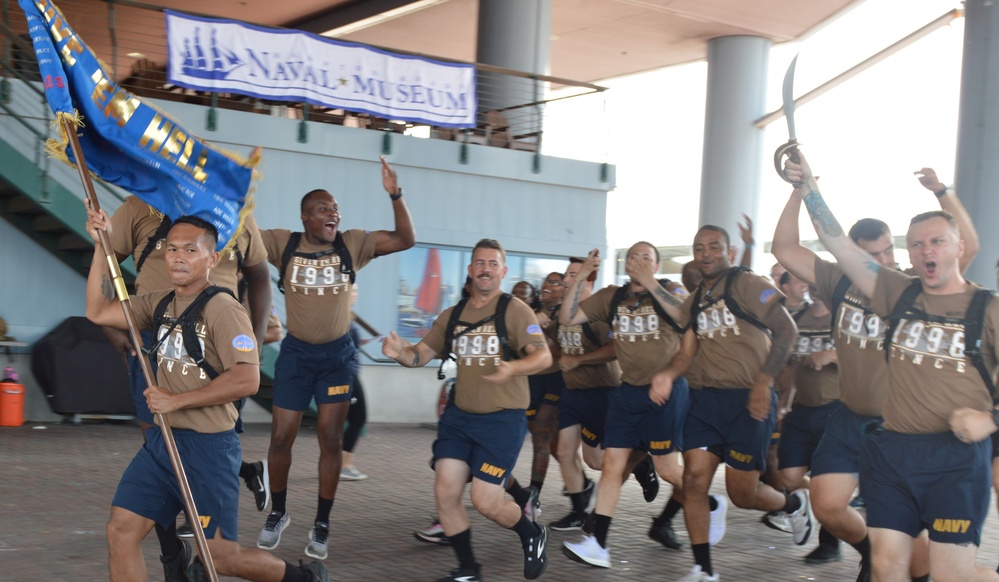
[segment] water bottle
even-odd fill
[[[19,382],[19,376],[16,370],[12,366],[8,366],[4,368],[2,381],[7,382],[15,383],[15,384]]]

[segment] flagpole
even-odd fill
[[[168,419],[164,414],[156,413],[156,418],[160,427],[168,454],[176,476],[187,515],[197,521],[192,527],[198,553],[210,582],[220,582],[217,575],[195,504]],[[148,358],[142,351],[142,340],[120,268],[112,248],[108,234],[105,230],[96,230],[109,267],[114,287],[123,309],[132,344],[135,348],[147,386],[155,386],[156,382]],[[100,207],[77,134],[77,128],[67,115],[59,115],[64,133],[67,137],[88,200],[94,210],[100,212]]]

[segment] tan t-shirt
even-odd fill
[[[284,274],[283,282],[285,290],[287,333],[304,342],[319,345],[337,340],[348,332],[351,318],[351,287],[349,275],[340,272],[340,257],[335,251],[320,258],[309,258],[292,255]],[[375,237],[369,232],[357,229],[342,232],[343,241],[352,259],[352,268],[356,273],[375,257]],[[269,261],[280,269],[284,250],[291,235],[290,231],[282,229],[260,230]],[[303,233],[296,252],[307,254],[330,251],[331,245],[315,245],[308,242],[307,238]]]
[[[579,356],[590,353],[614,341],[610,326],[601,320],[586,324],[599,343],[595,343],[585,331],[583,325],[559,326],[558,337],[561,350],[563,355]],[[617,387],[620,383],[621,371],[616,359],[606,363],[583,365],[562,373],[564,378],[567,389],[579,389]]]
[[[154,236],[163,219],[163,215],[134,195],[128,197],[112,217],[112,245],[116,253],[132,256],[137,264],[149,241],[150,237]],[[209,278],[212,284],[225,287],[237,294],[238,252],[243,255],[243,266],[253,266],[263,263],[267,259],[259,229],[251,214],[246,219],[234,247],[222,252],[219,263],[210,273]],[[173,287],[167,272],[165,258],[165,236],[155,242],[155,247],[146,258],[136,280],[136,293],[141,294]]]
[[[726,272],[717,281],[713,289],[701,289],[697,318],[689,323],[695,329],[700,348],[686,376],[691,388],[708,387],[738,389],[751,387],[769,354],[771,346],[770,336],[754,325],[735,316],[727,305],[723,295],[729,278]],[[784,295],[764,278],[751,272],[742,272],[736,275],[728,292],[733,301],[744,311],[761,322],[767,319],[771,311],[783,309]],[[685,313],[690,314],[695,294],[687,299],[683,307]]]
[[[795,315],[799,333],[794,343],[788,365],[792,367],[796,391],[793,403],[793,407],[818,407],[839,399],[839,389],[838,364],[834,363],[824,366],[821,370],[815,370],[806,364],[806,359],[810,354],[834,349],[831,333],[831,315],[815,316],[813,307],[810,305]]]
[[[489,383],[481,378],[496,371],[496,367],[503,357],[499,339],[494,322],[489,322],[455,338],[451,350],[456,359],[457,369],[455,396],[455,404],[463,411],[475,414],[485,414],[508,409],[527,409],[530,399],[527,376],[515,376],[503,384]],[[527,345],[536,341],[545,342],[544,336],[534,312],[521,301],[511,298],[506,310],[505,319],[509,345],[518,354],[523,356]],[[455,305],[440,314],[422,342],[443,358],[446,354],[445,345],[446,329]],[[500,295],[498,294],[481,308],[475,308],[470,301],[464,307],[459,320],[465,324],[473,324],[495,314]],[[459,323],[454,330],[455,336],[470,326]]]
[[[870,300],[851,284],[837,311],[833,333],[839,365],[840,399],[855,414],[866,416],[881,416],[887,392],[888,372],[883,350],[887,324],[870,309]],[[834,310],[832,299],[836,286],[845,275],[837,265],[817,257],[815,263],[817,297]]]
[[[604,322],[611,326],[616,341],[615,347],[623,381],[635,386],[645,386],[651,384],[653,375],[669,366],[680,347],[680,335],[666,322],[661,320],[653,306],[653,299],[649,293],[628,294],[617,307],[617,314],[610,313],[613,297],[619,286],[607,286],[579,303],[579,308],[587,315],[589,322]]]
[[[884,410],[885,428],[897,432],[923,434],[949,431],[949,417],[954,410],[965,407],[985,412],[992,408],[992,397],[975,366],[965,355],[964,326],[962,321],[978,286],[971,283],[967,291],[949,295],[918,294],[913,306],[931,316],[959,320],[955,323],[930,322],[910,315],[901,319],[897,325],[891,345],[891,360],[888,366],[889,385]],[[873,310],[884,318],[888,317],[899,298],[914,277],[893,270],[881,269],[878,274],[874,295],[871,302]],[[997,362],[996,331],[999,327],[999,301],[991,300],[986,311],[982,329],[982,351],[986,367],[991,377],[996,378]]]
[[[548,323],[541,326],[546,339],[550,341],[549,348],[553,343],[557,346],[559,342],[558,331],[559,327],[558,316],[560,306],[556,306],[554,310],[545,308],[543,305],[537,313],[543,313],[547,315],[549,319]],[[536,375],[543,375],[555,373],[560,371],[560,365],[555,350],[552,350],[552,364],[547,368]]]
[[[218,293],[209,300],[199,317],[195,318],[195,330],[203,349],[206,362],[221,374],[235,365],[244,363],[258,366],[258,348],[255,344],[252,327],[245,311],[237,301],[225,293]],[[162,389],[175,394],[202,388],[211,381],[205,372],[191,358],[184,347],[181,327],[177,326],[157,349],[157,382]],[[216,433],[233,429],[238,413],[232,403],[179,410],[168,414],[168,420],[173,428],[188,429],[201,433]],[[140,329],[153,329],[153,313],[162,298],[168,294],[169,290],[161,290],[133,297],[131,303]],[[195,296],[175,297],[164,312],[164,322],[156,332],[158,338],[167,333],[172,322],[195,300]]]

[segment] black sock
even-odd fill
[[[172,523],[169,527],[165,529],[158,525],[154,526],[159,543],[162,557],[167,558],[174,558],[179,554],[181,547],[181,543],[177,536],[177,532],[176,523]]]
[[[782,510],[786,513],[790,514],[795,512],[800,509],[802,504],[801,500],[798,496],[791,494],[785,493],[785,504]]]
[[[249,481],[256,475],[256,471],[252,464],[248,463],[244,461],[241,464],[239,472],[239,476],[245,481]]]
[[[704,573],[710,576],[713,575],[713,570],[711,562],[710,549],[709,543],[704,543],[702,544],[692,544],[692,548],[695,560],[695,564],[699,565]]]
[[[286,506],[287,490],[279,492],[272,491],[272,503],[271,512],[275,512],[283,514],[286,513]]]
[[[607,546],[606,542],[612,517],[599,514],[593,512],[593,534],[601,547],[606,548]]]
[[[583,492],[573,493],[569,495],[572,507],[573,513],[582,513],[585,509],[583,502]]]
[[[516,479],[511,477],[510,483],[507,488],[507,492],[512,496],[514,500],[518,505],[522,506],[528,501],[528,493],[519,483]]]
[[[334,503],[334,499],[326,499],[320,496],[318,498],[318,506],[315,521],[318,522],[329,523],[331,510]]]
[[[281,582],[312,582],[312,575],[303,570],[301,566],[292,565],[291,563],[286,562],[285,572]]]
[[[678,512],[682,508],[682,504],[677,501],[673,498],[670,498],[660,516],[654,519],[654,526],[661,526],[671,523],[672,519]],[[711,498],[709,499],[713,500],[715,499]],[[717,501],[715,501],[715,502],[717,506]]]
[[[865,536],[859,543],[851,544],[861,556],[862,560],[869,563],[870,561],[870,553],[871,549],[869,537]]]
[[[471,544],[471,533],[469,528],[457,534],[449,536],[459,563],[459,568],[477,568],[478,566],[475,560]]]
[[[525,515],[521,514],[520,519],[515,525],[510,528],[521,538],[522,545],[526,546],[529,539],[536,536],[540,531],[539,526],[534,522],[528,519]]]
[[[632,470],[633,476],[641,483],[651,471],[654,471],[654,466],[650,456],[646,456],[642,461],[638,462]]]
[[[596,514],[595,512],[589,514],[582,525],[581,530],[584,534],[589,535],[594,535]]]
[[[838,547],[840,542],[841,541],[830,532],[825,527],[821,527],[819,531],[819,545],[824,545],[832,547]]]
[[[709,511],[713,511],[717,510],[719,505],[717,500],[713,495],[709,495]]]
[[[530,483],[530,486],[534,488],[540,493],[541,490],[543,486],[544,481],[537,481],[532,479]]]
[[[912,578],[912,582],[929,582],[930,578],[930,577],[929,573],[926,574],[922,576]]]

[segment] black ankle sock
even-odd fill
[[[449,536],[452,545],[458,560],[460,568],[476,568],[478,565],[475,560],[471,544],[471,533],[469,528],[457,534]]]
[[[825,527],[821,527],[819,531],[819,545],[824,545],[834,547],[838,547],[840,542],[841,541],[830,532]]]
[[[868,535],[859,542],[854,544],[851,544],[861,556],[862,560],[869,563],[870,557],[870,541]]]
[[[286,491],[276,492],[272,491],[272,503],[271,512],[286,513],[286,507],[287,491]]]
[[[930,577],[929,573],[926,574],[922,576],[912,578],[912,582],[928,582],[930,581]]]
[[[314,521],[319,522],[329,523],[331,510],[334,503],[334,499],[326,499],[320,496],[319,496],[316,517]]]
[[[312,582],[312,576],[307,572],[303,570],[301,566],[293,565],[291,563],[285,562],[286,566],[284,575],[281,582]]]
[[[510,529],[517,533],[521,540],[522,544],[526,546],[529,539],[537,535],[540,531],[538,525],[534,522],[528,519],[525,515],[521,514],[520,520],[513,526]]]
[[[717,510],[719,505],[717,500],[713,495],[709,495],[708,500],[709,498],[709,511],[713,511]]]
[[[175,523],[171,523],[169,527],[165,529],[158,525],[155,525],[155,530],[160,546],[161,555],[165,558],[174,558],[179,554],[181,547],[181,543],[177,536],[177,529]]]
[[[671,523],[672,519],[678,512],[682,508],[682,504],[677,501],[673,498],[670,498],[660,516],[654,519],[654,525],[659,526]]]
[[[713,575],[713,570],[711,562],[710,550],[710,546],[707,542],[702,544],[693,544],[692,548],[695,560],[695,564],[700,565],[703,572],[710,576]]]
[[[569,495],[572,507],[572,511],[575,513],[582,513],[585,509],[583,502],[583,492],[573,493]]]
[[[584,534],[589,535],[594,535],[596,514],[595,512],[589,514],[582,525],[581,530]]]
[[[523,506],[527,501],[528,495],[527,491],[523,488],[515,478],[512,477],[507,488],[507,492],[511,495],[517,504]]]
[[[594,513],[593,514],[593,534],[601,547],[606,548],[607,544],[606,542],[612,517]]]
[[[241,464],[239,472],[239,476],[245,481],[252,479],[256,474],[256,472],[252,464],[248,463],[244,461]]]
[[[544,483],[543,481],[537,481],[532,479],[530,483],[530,486],[534,488],[540,493]]]
[[[785,493],[785,504],[782,510],[786,513],[790,514],[798,511],[801,507],[802,503],[799,497],[795,495]]]

